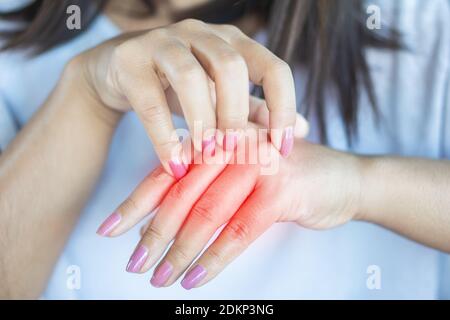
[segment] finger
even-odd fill
[[[184,220],[195,203],[200,197],[211,183],[220,173],[225,167],[229,160],[230,156],[226,155],[222,155],[219,149],[215,157],[224,156],[226,160],[208,164],[193,165],[188,175],[187,175],[172,186],[162,202],[150,225],[146,231],[131,257],[127,267],[127,271],[132,272],[146,272],[159,259],[180,228]]]
[[[128,41],[117,47],[113,60],[116,81],[143,124],[154,146],[155,151],[167,172],[168,172],[178,179],[185,175],[187,171],[187,163],[182,154],[179,139],[174,128],[163,88],[161,84],[160,80],[149,61],[144,61],[142,57],[147,56],[149,53],[142,53],[142,48],[137,41]]]
[[[208,25],[214,30],[234,48],[238,51],[245,60],[249,71],[250,80],[257,85],[262,85],[265,97],[270,114],[270,120],[271,138],[272,142],[277,149],[284,156],[288,156],[292,150],[294,141],[293,134],[293,128],[295,124],[296,114],[296,102],[294,82],[292,72],[288,64],[280,59],[269,50],[244,34],[238,28],[227,25]]]
[[[250,108],[249,121],[257,124],[267,129],[269,128],[269,112],[266,105],[265,100],[259,98],[254,96],[250,96]],[[296,118],[294,129],[294,138],[304,138],[308,135],[309,131],[309,126],[308,122],[301,114],[297,113]]]
[[[141,182],[124,202],[109,216],[98,230],[97,233],[104,236],[117,236],[122,234],[127,231],[154,210],[160,203],[170,188],[177,180],[165,171],[163,167],[159,167],[152,172]],[[183,154],[193,155],[191,139],[186,139],[181,143]],[[189,162],[193,159],[189,158]],[[209,160],[210,158],[205,158]]]
[[[230,263],[237,257],[258,237],[274,223],[274,219],[269,207],[264,207],[265,203],[256,189],[254,192],[233,217],[229,223],[227,224],[218,237],[212,244],[201,256],[188,271],[181,283],[184,288],[188,290],[205,284],[216,276]]]
[[[154,51],[153,58],[159,71],[163,73],[176,93],[182,108],[184,116],[192,136],[193,142],[196,150],[201,151],[203,145],[210,145],[210,141],[214,141],[216,124],[216,117],[210,94],[209,80],[207,75],[202,66],[187,47],[180,41],[173,41],[169,43],[160,45],[158,49]]]
[[[218,229],[231,218],[252,191],[259,175],[259,169],[256,165],[250,166],[246,166],[233,165],[227,167],[214,182],[210,185],[206,191],[193,207],[183,225],[181,229],[177,234],[175,241],[155,271],[150,282],[154,287],[169,286],[185,271]],[[234,185],[236,181],[240,181],[238,188]]]
[[[227,150],[233,150],[237,142],[234,137],[239,137],[239,132],[247,126],[249,111],[249,77],[246,63],[242,56],[225,41],[221,38],[208,31],[204,33],[201,37],[189,38],[193,52],[208,73],[210,77],[215,83],[216,95],[217,126],[220,131],[219,143],[227,148]]]
[[[148,175],[136,188],[131,194],[102,224],[97,231],[98,235],[112,237],[120,235],[127,231],[155,209],[159,204],[169,189],[176,181],[172,176],[165,172],[165,170],[161,167],[159,167]]]
[[[259,98],[254,96],[250,96],[249,99],[249,121],[250,121],[263,127],[264,128],[268,129],[269,127],[269,112],[266,105],[265,100]]]
[[[140,228],[139,232],[141,237],[143,236],[150,225],[153,219],[154,218],[150,218],[148,222],[147,222]]]

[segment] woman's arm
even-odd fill
[[[357,218],[378,224],[426,245],[445,251],[450,253],[450,161],[443,161],[407,158],[381,157],[361,158],[362,165],[361,204]]]
[[[108,151],[108,146],[121,114],[102,106],[83,86],[85,82],[80,80],[80,67],[75,59],[66,68],[59,83],[47,100],[37,113],[0,157],[0,282],[0,298],[35,298],[39,296],[45,285],[52,268],[68,236],[77,217],[94,186],[100,173]]]

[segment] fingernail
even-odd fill
[[[164,261],[155,271],[150,281],[150,282],[153,286],[158,288],[164,285],[173,272],[173,267],[168,261]]]
[[[216,155],[215,154],[215,138],[214,136],[210,138],[202,141],[202,147],[203,155],[212,156]]]
[[[182,161],[176,160],[170,160],[169,163],[170,168],[174,176],[177,180],[181,179],[182,177],[186,175],[187,171],[187,167]]]
[[[235,149],[237,144],[238,138],[238,133],[236,132],[232,132],[230,133],[226,133],[223,138],[223,149],[229,151],[231,151]]]
[[[191,271],[187,273],[187,274],[184,278],[181,283],[182,287],[186,289],[187,290],[189,290],[193,288],[202,280],[206,277],[207,273],[206,269],[204,268],[200,265],[196,265]]]
[[[109,235],[116,226],[120,223],[121,219],[121,215],[117,213],[113,213],[103,222],[96,232],[98,235],[105,236]]]
[[[293,148],[294,141],[293,132],[293,128],[291,127],[289,127],[285,129],[283,137],[282,144],[280,150],[280,152],[283,157],[287,157],[291,152]]]
[[[134,251],[134,252],[131,257],[126,268],[126,271],[129,272],[134,273],[138,273],[141,269],[145,262],[148,255],[148,250],[145,246],[141,245]]]

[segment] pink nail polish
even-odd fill
[[[206,269],[204,268],[200,265],[196,265],[184,278],[181,283],[182,287],[186,289],[187,290],[189,290],[193,288],[202,280],[206,277],[207,273]]]
[[[158,288],[163,286],[171,275],[173,271],[173,267],[168,261],[164,261],[155,271],[150,281],[150,282],[153,286]]]
[[[178,160],[170,160],[169,163],[170,168],[174,176],[177,180],[181,179],[182,177],[186,175],[187,171],[187,165]]]
[[[145,246],[141,245],[139,245],[139,247],[135,250],[130,259],[126,268],[126,271],[129,272],[134,273],[138,273],[141,269],[145,262],[148,255],[148,250]]]
[[[113,213],[107,218],[97,230],[97,234],[103,236],[108,236],[116,226],[120,223],[121,219],[121,215],[117,213]]]
[[[230,133],[226,133],[223,138],[223,149],[229,151],[231,151],[235,149],[237,145],[238,139],[238,133],[236,132],[232,132]]]
[[[283,137],[282,144],[280,150],[280,152],[283,157],[287,157],[291,152],[293,148],[294,140],[293,133],[293,129],[292,127],[288,127],[287,129],[286,127]]]
[[[203,155],[210,156],[214,156],[215,154],[215,138],[214,136],[210,138],[202,141],[202,147]]]

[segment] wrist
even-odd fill
[[[341,224],[350,220],[364,220],[365,216],[363,190],[366,171],[366,158],[350,153],[343,152],[319,145],[309,143],[302,140],[296,141],[294,150],[291,155],[287,160],[292,162],[292,166],[299,169],[296,175],[299,181],[306,181],[305,186],[314,192],[313,197],[317,202],[316,204],[326,216],[330,215],[332,211],[336,215],[335,224]],[[304,204],[300,203],[299,208]],[[317,184],[322,186],[317,188]],[[313,180],[307,181],[312,178]]]
[[[63,91],[63,94],[76,99],[79,108],[84,108],[90,115],[98,120],[103,124],[114,129],[116,128],[123,114],[123,113],[112,109],[107,106],[101,101],[87,77],[85,64],[81,56],[77,56],[68,62],[64,69],[57,87],[57,90]]]
[[[377,173],[375,169],[377,166],[377,158],[373,157],[357,156],[358,160],[359,193],[357,211],[354,217],[354,220],[370,222],[375,222],[375,218],[373,215],[374,212],[373,205],[371,205],[373,195],[378,193],[379,191],[374,182],[383,178]]]
[[[365,160],[363,157],[349,153],[340,153],[343,157],[339,160],[344,164],[344,168],[342,177],[341,188],[346,191],[346,199],[344,204],[351,220],[364,220],[363,201],[363,190],[365,170]]]

